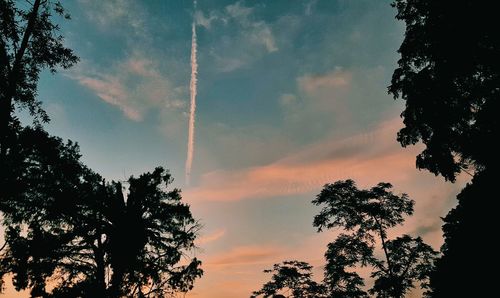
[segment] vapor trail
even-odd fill
[[[190,179],[193,160],[194,148],[195,122],[196,103],[197,89],[197,75],[198,71],[197,56],[197,46],[196,25],[193,19],[192,26],[191,56],[191,66],[190,93],[190,107],[188,135],[187,154],[186,162],[185,167],[185,173],[186,185],[190,185]],[[196,0],[194,4],[196,10]]]

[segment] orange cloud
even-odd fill
[[[223,237],[226,233],[226,230],[224,229],[219,229],[210,234],[203,236],[200,237],[195,240],[197,246],[198,246],[213,242],[218,240]]]
[[[336,70],[332,72],[325,75],[306,75],[298,78],[299,87],[303,90],[307,92],[314,92],[321,88],[338,88],[345,87],[349,86],[352,80],[352,74],[349,72],[341,70]]]
[[[420,146],[402,148],[395,139],[396,133],[402,125],[399,117],[381,124],[370,131],[342,139],[331,139],[319,142],[268,164],[236,170],[216,171],[203,175],[198,186],[187,191],[185,197],[190,199],[195,204],[201,201],[219,201],[226,202],[259,198],[282,197],[303,194],[311,199],[317,194],[325,183],[351,178],[355,180],[361,188],[370,187],[381,181],[392,182],[396,193],[405,192],[416,201],[414,216],[408,218],[405,225],[390,230],[389,237],[396,237],[404,233],[421,236],[437,250],[442,243],[441,224],[440,216],[444,216],[454,203],[454,198],[468,179],[462,175],[456,184],[447,183],[440,177],[436,177],[428,172],[415,170],[415,156],[421,150]],[[286,240],[279,247],[268,243],[257,246],[233,246],[229,244],[225,251],[209,256],[203,264],[207,274],[196,286],[193,295],[204,297],[241,297],[243,292],[249,295],[269,278],[262,270],[270,267],[275,263],[289,259],[305,260],[315,266],[314,273],[319,281],[322,277],[323,256],[327,243],[333,240],[340,230],[317,234],[303,235],[304,239],[292,248]],[[369,272],[365,267],[362,272],[370,284]],[[417,298],[420,293],[417,289],[412,295]],[[289,239],[293,236],[288,235],[283,239]]]
[[[207,267],[220,266],[231,265],[254,264],[258,264],[265,263],[283,252],[283,248],[278,247],[274,246],[263,246],[254,245],[250,246],[239,246],[232,249],[219,255],[215,256],[210,259],[206,261]]]
[[[331,140],[320,142],[289,156],[267,165],[232,171],[218,171],[207,173],[201,177],[201,183],[196,187],[186,191],[186,196],[195,200],[206,200],[225,201],[309,193],[314,190],[318,190],[326,183],[341,179],[351,178],[357,180],[360,185],[374,184],[380,181],[390,181],[395,183],[409,178],[410,173],[414,171],[416,150],[402,149],[394,140],[396,132],[400,126],[400,120],[396,119],[382,124],[373,131],[342,140]]]

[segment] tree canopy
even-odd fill
[[[381,183],[367,190],[359,190],[353,180],[345,180],[326,185],[312,204],[322,206],[320,213],[315,216],[313,225],[320,231],[324,229],[341,228],[346,232],[339,235],[328,247],[325,257],[327,261],[325,268],[325,285],[329,288],[330,297],[368,297],[368,293],[363,289],[364,281],[355,270],[360,267],[371,266],[373,270],[371,275],[375,280],[374,286],[369,290],[369,294],[374,294],[378,297],[402,297],[419,281],[421,288],[427,288],[429,275],[433,267],[433,261],[437,254],[430,246],[424,243],[420,237],[414,238],[408,235],[404,235],[391,240],[387,239],[387,230],[404,222],[404,215],[412,215],[414,202],[408,198],[407,194],[396,195],[391,192],[392,185],[388,183]],[[381,249],[385,259],[377,259],[376,249],[377,238],[381,243]]]
[[[441,249],[442,255],[436,262],[436,270],[431,274],[430,286],[432,293],[432,297],[440,298],[461,296],[465,292],[470,292],[479,297],[486,297],[495,292],[495,275],[488,274],[492,256],[496,255],[496,246],[491,243],[491,236],[497,231],[494,227],[496,204],[492,197],[496,192],[497,175],[491,170],[485,170],[475,175],[471,182],[457,195],[458,204],[444,218],[443,232],[445,241]]]
[[[432,297],[450,297],[463,295],[464,289],[474,289],[483,296],[492,290],[493,282],[486,282],[487,277],[470,272],[484,272],[487,268],[486,256],[494,255],[486,241],[474,241],[479,230],[486,235],[495,233],[492,223],[486,220],[496,217],[487,199],[495,192],[495,170],[499,163],[499,156],[491,142],[499,135],[498,113],[500,100],[500,32],[497,28],[497,11],[494,2],[465,0],[460,1],[404,0],[396,0],[393,4],[397,11],[396,18],[405,22],[406,27],[404,39],[399,50],[401,56],[388,91],[396,98],[402,98],[406,105],[402,115],[405,126],[398,134],[399,141],[405,146],[422,141],[425,145],[424,151],[417,156],[417,166],[442,175],[453,182],[457,174],[465,170],[474,178],[458,196],[458,204],[444,219],[443,229],[445,242],[442,248],[443,256],[436,262],[436,271],[431,275]]]
[[[398,132],[398,140],[404,146],[422,141],[426,147],[417,157],[417,166],[442,175],[449,180],[454,181],[457,174],[464,169],[480,170],[489,165],[498,164],[498,156],[494,147],[489,144],[498,134],[499,122],[496,114],[499,110],[500,58],[500,33],[497,29],[497,15],[494,3],[489,1],[441,1],[419,0],[396,0],[393,4],[397,10],[396,18],[406,23],[405,37],[399,49],[401,57],[398,62],[398,67],[394,72],[389,91],[396,98],[405,100],[405,108],[402,114],[405,126]]]
[[[53,16],[57,15],[70,18],[59,1],[49,0],[34,0],[32,4],[28,2],[24,5],[20,5],[18,1],[2,0],[0,4],[0,107],[1,134],[4,133],[13,108],[13,102],[26,109],[36,118],[43,121],[48,121],[48,117],[41,107],[40,102],[37,98],[37,85],[40,73],[44,69],[48,69],[52,72],[56,71],[59,66],[66,68],[72,66],[78,59],[71,50],[63,45],[64,38],[59,32],[59,25],[54,21]]]
[[[173,179],[168,172],[161,168],[127,180],[128,192],[124,193],[121,183],[116,182],[106,183],[102,178],[81,163],[78,145],[49,135],[42,128],[21,127],[18,122],[12,122],[11,131],[13,137],[6,155],[10,175],[4,175],[1,182],[2,198],[0,206],[3,216],[3,224],[6,228],[5,237],[6,242],[0,256],[0,271],[2,275],[9,273],[13,274],[13,283],[17,290],[30,289],[32,296],[57,297],[111,297],[151,295],[163,295],[177,291],[184,292],[192,288],[194,280],[201,276],[200,260],[186,257],[193,251],[199,225],[190,212],[189,206],[182,202],[179,189],[168,189]],[[54,289],[47,289],[49,282]]]
[[[305,262],[293,260],[294,261],[286,261],[274,265],[272,269],[264,270],[265,273],[272,273],[271,281],[268,282],[263,285],[262,289],[253,292],[252,297],[257,297],[261,295],[264,297],[280,297],[313,298],[327,297],[325,294],[325,288],[312,279],[312,266]]]
[[[54,15],[70,18],[58,0],[36,0],[22,4],[17,1],[0,0],[0,209],[5,230],[5,243],[0,251],[0,275],[12,274],[16,290],[29,289],[32,297],[124,297],[164,296],[176,292],[186,292],[192,288],[194,280],[202,275],[201,262],[192,256],[199,225],[192,215],[189,206],[181,201],[180,190],[169,187],[173,180],[168,171],[161,168],[127,180],[128,191],[124,193],[121,183],[105,181],[81,162],[78,144],[69,141],[65,143],[59,138],[51,136],[38,125],[49,120],[36,94],[40,72],[45,69],[55,72],[58,67],[68,68],[78,60],[71,49],[65,47]],[[16,105],[29,111],[35,119],[35,127],[23,127],[13,113]]]

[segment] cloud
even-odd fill
[[[82,85],[94,91],[101,99],[110,104],[117,106],[130,119],[137,121],[142,120],[141,112],[136,108],[131,106],[131,104],[127,102],[127,94],[125,86],[115,77],[107,75],[98,75],[95,77],[91,77],[81,76],[77,78],[78,82]]]
[[[397,127],[396,121],[383,124],[372,132],[355,136],[341,141],[333,139],[320,142],[266,165],[231,171],[216,171],[205,174],[201,178],[201,184],[197,187],[188,191],[188,196],[201,200],[236,200],[305,193],[334,179],[349,175],[362,176],[380,166],[383,172],[396,171],[407,166],[413,166],[412,153],[407,150],[386,150],[387,144],[391,142]],[[391,164],[391,169],[382,165],[387,163]],[[376,137],[378,142],[373,142]]]
[[[250,37],[253,42],[257,44],[259,44],[260,43],[264,45],[266,49],[269,53],[278,51],[278,47],[277,46],[270,28],[263,22],[257,22],[259,23],[254,23],[252,26],[252,31]]]
[[[298,99],[297,98],[294,94],[290,94],[286,93],[288,94],[282,94],[280,97],[280,104],[284,106],[288,106],[296,103]]]
[[[348,87],[351,83],[352,79],[352,73],[339,69],[333,71],[324,75],[315,75],[307,74],[302,76],[297,79],[298,84],[300,89],[308,93],[314,93],[322,89],[331,89],[344,88]]]
[[[79,0],[79,2],[82,6],[88,19],[98,26],[102,30],[111,30],[131,28],[133,33],[137,35],[142,35],[146,33],[144,19],[145,21],[145,14],[141,7],[136,2],[129,0],[109,0],[105,1],[95,0]],[[130,33],[130,31],[126,31],[126,32]]]
[[[205,16],[202,11],[198,10],[197,10],[194,15],[194,17],[196,25],[199,25],[205,28],[206,29],[210,29],[211,27],[212,22],[216,21],[220,19],[216,14],[215,11],[210,12],[208,16]]]
[[[104,101],[119,108],[126,117],[134,121],[139,121],[143,120],[145,113],[154,108],[178,110],[185,107],[185,102],[179,99],[181,95],[181,89],[173,87],[168,78],[159,71],[160,67],[158,62],[140,53],[135,53],[123,61],[119,61],[105,70],[96,66],[92,66],[84,62],[79,65],[68,73],[71,78],[75,79],[78,83],[92,91],[100,98]]]
[[[194,17],[197,24],[207,29],[208,34],[212,34],[216,30],[212,30],[215,25],[217,29],[217,34],[214,38],[213,46],[209,52],[217,70],[221,72],[230,72],[252,63],[267,54],[275,52],[279,50],[277,43],[270,25],[264,21],[256,19],[255,7],[248,7],[243,5],[241,0],[235,3],[228,5],[221,9],[213,10],[206,15],[201,11],[196,11]]]
[[[225,7],[225,10],[230,17],[238,19],[242,22],[248,22],[248,18],[252,13],[254,9],[249,7],[245,7],[241,5],[241,1],[236,2],[236,3],[229,5]]]
[[[223,201],[229,201],[301,194],[317,191],[326,183],[342,179],[352,178],[362,186],[370,186],[382,181],[388,181],[397,185],[402,183],[407,184],[417,177],[421,172],[415,171],[415,156],[419,148],[415,147],[403,149],[395,140],[396,133],[401,126],[401,119],[397,118],[381,124],[373,130],[344,139],[329,139],[310,145],[303,149],[278,160],[265,165],[252,167],[236,170],[221,170],[210,172],[201,176],[201,181],[198,186],[187,191],[186,196],[194,200]],[[433,176],[423,172],[425,180]]]
[[[206,244],[217,241],[218,240],[225,236],[226,232],[226,230],[224,229],[218,229],[212,233],[204,236],[202,236],[196,239],[196,245],[200,246]]]
[[[226,252],[224,252],[209,259],[206,262],[208,266],[221,266],[249,264],[264,264],[279,255],[283,252],[283,248],[275,246],[270,246],[266,245],[262,246],[256,245],[249,246],[237,246]]]
[[[305,6],[305,10],[304,12],[306,16],[311,16],[314,9],[317,3],[317,0],[310,0],[306,2]]]
[[[291,131],[304,142],[309,142],[341,135],[351,135],[397,115],[399,106],[395,105],[382,87],[386,82],[387,71],[383,67],[367,68],[355,68],[335,67],[328,71],[306,72],[296,76],[294,88],[284,91],[277,99],[283,121],[283,125],[287,131]]]
[[[211,51],[210,53],[216,65],[218,71],[225,73],[227,72],[231,72],[242,67],[246,65],[251,62],[249,61],[252,59],[248,59],[245,57],[230,57],[222,56],[218,55],[215,51]]]
[[[240,34],[252,44],[257,45],[263,45],[268,52],[274,52],[278,50],[273,34],[268,24],[263,21],[255,21],[250,17],[254,12],[254,8],[242,6],[241,1],[239,1],[234,4],[226,6],[225,9],[226,14],[223,18],[231,19],[241,27],[242,31]]]

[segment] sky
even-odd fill
[[[191,0],[73,0],[63,2],[73,20],[60,23],[65,42],[82,59],[74,68],[53,74],[43,73],[39,86],[39,97],[52,120],[45,128],[53,134],[77,141],[86,164],[109,180],[123,180],[161,166],[169,168],[195,216],[203,225],[196,254],[203,262],[204,274],[188,297],[214,298],[247,297],[270,277],[261,271],[283,260],[298,259],[314,264],[316,278],[320,281],[324,250],[339,231],[316,233],[311,221],[319,209],[310,204],[325,183],[351,178],[365,189],[381,181],[392,182],[396,193],[406,193],[416,201],[415,215],[407,220],[406,224],[391,231],[392,237],[404,233],[421,236],[436,249],[442,244],[440,218],[455,204],[454,198],[468,178],[461,176],[455,184],[415,168],[415,158],[422,146],[403,148],[396,142],[396,134],[402,123],[399,115],[405,105],[386,93],[398,58],[397,49],[403,38],[404,25],[394,19],[395,12],[389,1],[357,0],[269,0],[265,1],[199,0],[195,12]],[[184,180],[188,133],[191,38],[193,20],[196,26],[198,75],[196,125],[190,185]],[[7,297],[25,297],[7,290]]]

